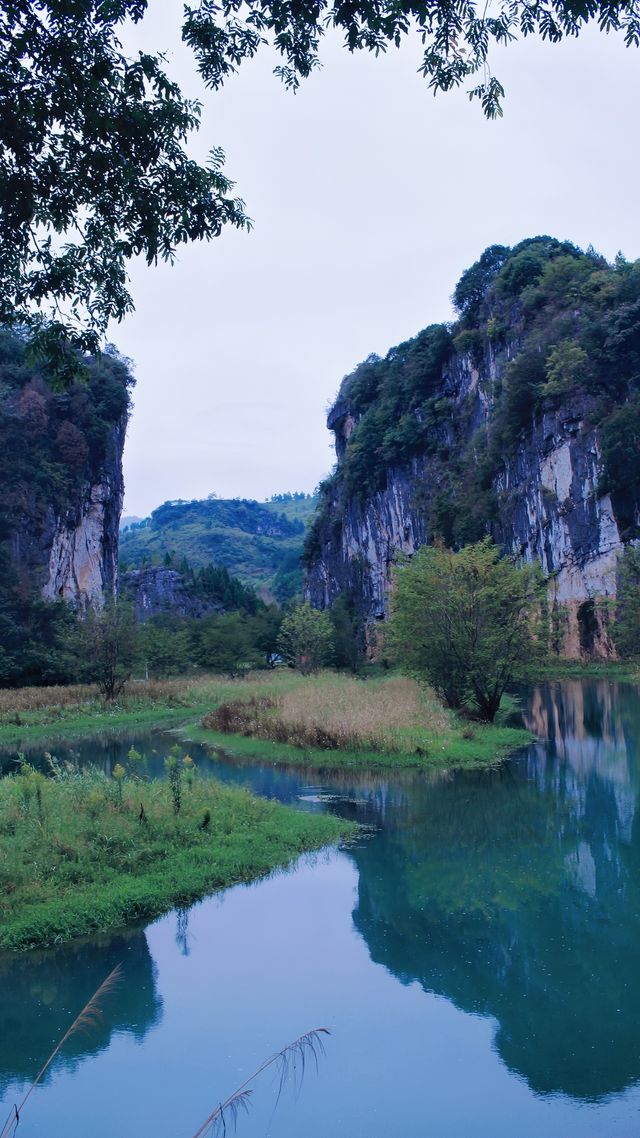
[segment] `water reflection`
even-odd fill
[[[88,1030],[75,1033],[65,1045],[51,1070],[62,1067],[74,1069],[82,1058],[107,1049],[114,1033],[126,1033],[140,1041],[162,1017],[162,1003],[156,991],[155,969],[143,930],[133,930],[89,940],[81,940],[48,951],[1,956],[0,964],[0,1098],[12,1082],[30,1082],[56,1044],[106,977],[117,964],[122,964],[122,979],[105,999],[101,1015]]]
[[[528,1129],[509,1116],[509,1133],[568,1133],[559,1126],[536,1129],[532,1102],[576,1119],[572,1134],[635,1133],[628,1125],[634,1105],[619,1097],[607,1110],[607,1127],[580,1130],[582,1103],[599,1103],[640,1082],[640,831],[636,807],[639,783],[640,704],[635,687],[580,681],[535,688],[528,701],[527,723],[544,740],[495,771],[357,775],[277,767],[267,761],[249,765],[227,757],[210,758],[199,747],[191,751],[202,773],[252,787],[257,793],[315,811],[328,809],[372,826],[346,855],[358,869],[357,899],[352,913],[351,882],[341,910],[329,875],[326,894],[321,890],[318,911],[323,920],[293,960],[286,943],[297,942],[303,920],[298,870],[274,903],[264,885],[246,893],[246,921],[219,958],[226,928],[223,907],[200,906],[194,935],[188,921],[195,916],[182,911],[172,918],[171,943],[176,960],[165,949],[165,984],[175,981],[174,1010],[185,1005],[183,1046],[178,1053],[166,1013],[161,1060],[169,1054],[183,1080],[192,1061],[184,1045],[192,1025],[200,1016],[218,1023],[219,1005],[208,1000],[212,976],[221,966],[224,990],[235,968],[243,1029],[248,1035],[263,1029],[265,991],[277,993],[277,1006],[296,1005],[302,992],[316,992],[317,978],[340,935],[346,937],[331,964],[331,986],[338,992],[336,1036],[354,1029],[354,1046],[346,1061],[362,1069],[360,1082],[345,1077],[346,1066],[336,1065],[335,1083],[327,1072],[326,1099],[353,1094],[370,1135],[390,1132],[365,1111],[375,1065],[374,1021],[397,1023],[380,1070],[393,1069],[400,1037],[408,1057],[432,1048],[434,1003],[418,993],[421,1001],[408,1012],[391,975],[404,985],[416,982],[471,1015],[491,1018],[496,1025],[493,1046],[502,1061],[485,1090],[490,1109],[477,1134],[507,1134],[499,1127],[505,1084],[527,1090]],[[62,1063],[106,1047],[114,1031],[142,1037],[162,1014],[145,936],[139,932],[0,962],[0,1096],[9,1079],[28,1079],[86,999],[118,959],[125,958],[125,984],[106,1009],[105,1027],[90,1037],[77,1039]],[[152,771],[161,769],[173,737],[148,735],[137,747],[153,757]],[[463,1053],[474,1033],[470,1018],[461,1016],[455,1022],[455,1046]],[[416,1083],[412,1134],[422,1133],[424,1088]],[[157,1054],[152,1039],[136,1060],[157,1079]],[[265,957],[265,926],[282,929],[283,945]],[[348,963],[347,940],[358,944],[357,965]],[[458,1094],[460,1071],[451,1070],[452,1094]],[[196,996],[187,997],[189,976],[194,975]],[[461,1122],[455,1134],[477,1133]]]
[[[603,684],[560,684],[534,692],[529,723],[549,735],[551,746],[532,746],[523,757],[490,774],[456,773],[446,782],[415,785],[405,808],[388,820],[376,839],[353,853],[359,872],[358,902],[353,916],[373,958],[405,983],[417,979],[426,989],[444,995],[465,1011],[492,1016],[499,1022],[494,1045],[507,1065],[540,1093],[562,1092],[581,1099],[598,1099],[623,1089],[640,1079],[640,989],[637,982],[640,944],[639,837],[635,811],[640,717],[637,690]]]

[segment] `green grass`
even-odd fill
[[[587,661],[552,658],[522,671],[520,675],[522,682],[533,684],[571,679],[607,679],[617,682],[640,682],[640,664],[629,661]]]
[[[442,708],[433,695],[410,680],[385,672],[371,673],[365,680],[328,672],[304,678],[286,668],[271,672],[256,672],[243,679],[231,680],[221,676],[206,676],[183,680],[132,684],[120,703],[109,708],[88,689],[24,689],[0,693],[0,745],[15,752],[108,732],[166,726],[178,728],[187,737],[240,756],[325,769],[344,767],[376,768],[469,767],[493,764],[531,740],[529,733],[499,722],[491,726],[466,722]],[[255,738],[201,728],[204,716],[227,702],[274,700],[278,716],[283,714],[295,740],[312,739],[318,725],[329,726],[339,739],[339,746],[329,749],[308,743],[298,746],[267,737]]]
[[[312,815],[262,800],[246,791],[227,787],[183,771],[181,778],[182,805],[175,814],[170,781],[144,782],[131,777],[109,778],[99,772],[61,772],[55,779],[46,779],[26,766],[21,773],[0,780],[0,949],[13,950],[42,946],[156,916],[177,905],[188,905],[211,891],[258,877],[284,865],[304,851],[313,850],[351,834],[355,827],[328,815]],[[139,820],[141,802],[144,806],[145,821]]]
[[[303,748],[284,743],[276,743],[258,738],[210,731],[197,724],[189,724],[179,730],[179,734],[188,741],[200,742],[231,756],[259,761],[324,770],[351,768],[367,771],[383,768],[390,769],[478,768],[495,765],[532,741],[533,736],[523,729],[488,725],[478,725],[473,738],[463,738],[462,726],[443,739],[423,735],[423,741],[428,750],[422,756],[410,751],[390,752],[367,750],[331,750],[308,747]]]
[[[267,759],[272,762],[328,769],[341,767],[380,768],[479,767],[494,763],[531,741],[531,735],[523,729],[499,723],[492,725],[469,722],[444,709],[432,692],[412,680],[392,673],[365,680],[329,672],[306,678],[288,671],[275,674],[271,680],[236,686],[231,700],[219,700],[216,709],[195,729],[190,723],[186,729],[189,737],[238,756]]]
[[[9,689],[0,692],[0,747],[16,751],[60,740],[85,738],[92,735],[137,728],[171,726],[205,714],[218,698],[227,698],[234,689],[232,681],[220,676],[201,675],[193,678],[129,683],[124,695],[111,706],[99,697],[96,688],[70,685],[66,687]]]

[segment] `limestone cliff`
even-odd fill
[[[63,599],[82,612],[88,607],[101,608],[107,598],[116,596],[118,584],[118,555],[119,527],[124,495],[122,460],[127,418],[122,418],[112,429],[101,469],[80,488],[76,501],[62,513],[57,514],[53,508],[48,507],[41,537],[45,553],[49,546],[44,582],[41,589],[44,600]]]
[[[451,330],[435,325],[381,360],[372,357],[344,380],[327,424],[334,433],[338,466],[324,485],[321,508],[306,547],[307,595],[315,606],[326,607],[344,590],[353,596],[373,642],[376,623],[388,616],[392,569],[397,559],[438,536],[454,547],[489,533],[505,550],[528,561],[539,560],[548,582],[553,647],[564,655],[609,655],[614,651],[606,629],[606,600],[615,596],[617,560],[625,542],[637,537],[640,503],[636,434],[628,432],[638,408],[633,382],[623,374],[637,366],[635,357],[629,362],[628,302],[616,308],[612,301],[624,275],[628,293],[630,266],[607,266],[601,259],[547,239],[523,244],[527,258],[542,253],[523,284],[505,289],[504,279],[523,258],[523,247],[505,251],[496,269],[484,274],[471,314],[460,302],[461,322]],[[618,344],[608,332],[626,319],[624,355],[621,360]],[[595,282],[609,289],[607,306],[593,301]],[[640,342],[640,318],[630,329],[635,351]],[[557,286],[563,272],[567,295]],[[576,277],[584,293],[576,297]],[[640,271],[633,283],[640,291]]]
[[[44,365],[33,364],[20,337],[0,331],[0,606],[10,622],[4,642],[15,639],[15,660],[19,660],[21,638],[30,627],[38,641],[39,602],[64,600],[79,611],[102,606],[106,597],[116,594],[119,523],[123,500],[122,458],[129,405],[129,388],[133,380],[127,363],[110,350],[98,359],[80,360],[78,378],[61,390]]]
[[[142,622],[155,617],[168,614],[175,616],[202,617],[213,611],[223,611],[223,605],[196,595],[180,572],[169,567],[151,566],[124,572],[121,578],[121,594],[134,604],[137,619]]]

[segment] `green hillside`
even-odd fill
[[[201,500],[165,502],[146,519],[125,529],[120,537],[120,562],[123,570],[164,563],[167,553],[177,562],[184,558],[195,568],[211,563],[226,567],[230,573],[269,596],[283,602],[301,589],[300,559],[306,528],[315,511],[316,499],[309,495],[285,494],[263,503],[245,499],[220,499],[213,497]]]

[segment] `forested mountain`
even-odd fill
[[[397,557],[439,537],[454,548],[490,533],[503,548],[529,561],[538,560],[547,578],[552,640],[558,650],[574,655],[611,651],[606,628],[607,601],[615,595],[618,557],[625,544],[639,536],[640,498],[640,265],[619,257],[612,266],[595,252],[544,236],[525,240],[514,248],[493,245],[464,273],[453,294],[459,318],[455,326],[432,325],[382,358],[371,356],[344,379],[327,421],[336,438],[337,470],[322,486],[320,509],[306,541],[307,589],[313,604],[326,608],[341,592],[352,596],[369,629],[387,616],[391,571]]]
[[[123,491],[121,462],[129,404],[129,389],[133,381],[127,362],[110,349],[97,359],[75,359],[76,378],[61,391],[46,366],[32,360],[21,336],[0,330],[0,616],[0,682],[52,681],[65,672],[57,644],[58,627],[72,618],[72,611],[99,604],[116,590],[118,533]],[[53,602],[67,601],[71,608]]]
[[[124,571],[158,565],[178,565],[184,558],[194,570],[211,564],[228,569],[229,573],[278,601],[286,600],[300,590],[302,582],[300,563],[306,524],[314,512],[316,501],[311,495],[283,493],[264,503],[245,499],[219,499],[213,496],[202,500],[166,502],[140,523],[130,525],[122,532],[120,540],[120,561]]]

